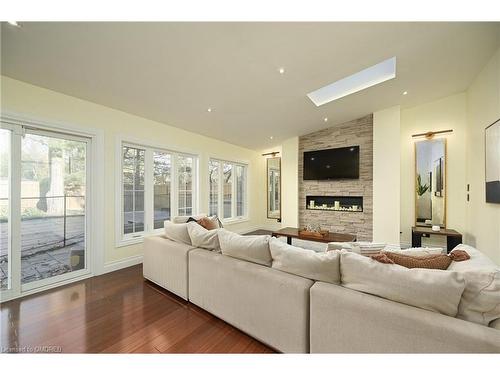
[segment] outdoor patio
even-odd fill
[[[24,219],[21,224],[21,282],[25,283],[43,279],[84,268],[84,237],[85,215],[66,216],[66,231],[64,231],[64,217],[43,217]],[[5,288],[7,283],[8,262],[7,264],[8,238],[7,234],[8,223],[4,221],[0,223],[0,267],[1,287]]]

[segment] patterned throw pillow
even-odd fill
[[[418,256],[404,255],[397,253],[387,252],[382,253],[390,260],[396,264],[403,266],[407,268],[416,268],[437,269],[444,270],[448,269],[449,265],[451,264],[452,260],[449,256],[442,254],[422,256]]]

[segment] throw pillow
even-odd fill
[[[187,227],[188,223],[176,224],[168,220],[164,222],[164,231],[167,238],[177,242],[184,243],[188,245],[192,245],[189,235]]]
[[[465,287],[465,281],[459,273],[439,270],[421,269],[410,269],[394,264],[382,264],[370,258],[350,252],[342,251],[340,266],[343,286],[352,289],[409,305],[455,317],[457,315],[459,302]]]
[[[471,271],[459,272],[465,280],[465,290],[460,301],[457,318],[488,326],[493,321],[500,318],[500,270],[494,271]]]
[[[407,268],[418,268],[435,269],[446,270],[449,266],[453,260],[449,256],[442,254],[434,255],[416,256],[412,256],[399,253],[388,252],[384,252],[387,258],[391,260],[396,264],[400,265]]]
[[[204,228],[208,230],[218,229],[219,227],[219,221],[217,217],[215,216],[211,217],[205,217],[195,221]]]
[[[340,253],[337,251],[321,252],[317,252],[289,245],[276,238],[271,238],[269,242],[269,246],[272,258],[272,267],[281,271],[297,275],[314,280],[337,284],[340,284],[340,270],[339,266],[340,258]]]
[[[243,236],[221,228],[218,232],[220,246],[221,248],[222,254],[255,263],[267,266],[271,266],[272,259],[269,248],[269,244],[270,236],[266,235],[255,235]]]
[[[438,255],[442,254],[446,255],[446,253],[445,249],[439,247],[433,248],[421,247],[417,247],[405,249],[395,249],[390,247],[386,247],[383,251],[390,252],[405,255],[413,256],[417,256]]]
[[[201,248],[213,251],[220,251],[220,247],[217,230],[219,229],[208,230],[194,222],[188,222],[187,225],[188,233],[191,240],[192,245]]]
[[[194,220],[198,220],[202,218],[208,216],[205,214],[198,214],[200,215],[184,216],[177,216],[173,217],[171,221],[176,224],[187,223],[190,218],[193,218]]]

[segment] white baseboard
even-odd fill
[[[143,262],[143,255],[137,255],[135,256],[129,257],[124,259],[116,260],[118,261],[109,262],[104,264],[103,271],[101,274],[103,274],[115,271],[132,266],[139,264]]]

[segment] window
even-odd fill
[[[122,191],[119,217],[121,217],[120,229],[117,235],[119,240],[117,246],[140,242],[145,233],[149,233],[163,228],[163,222],[177,215],[191,215],[197,211],[195,195],[197,158],[194,156],[140,145],[121,143],[121,171],[120,184]]]
[[[246,180],[247,166],[242,164],[212,159],[209,162],[209,214],[218,216],[226,221],[241,219],[247,216],[246,207],[247,203]]]

